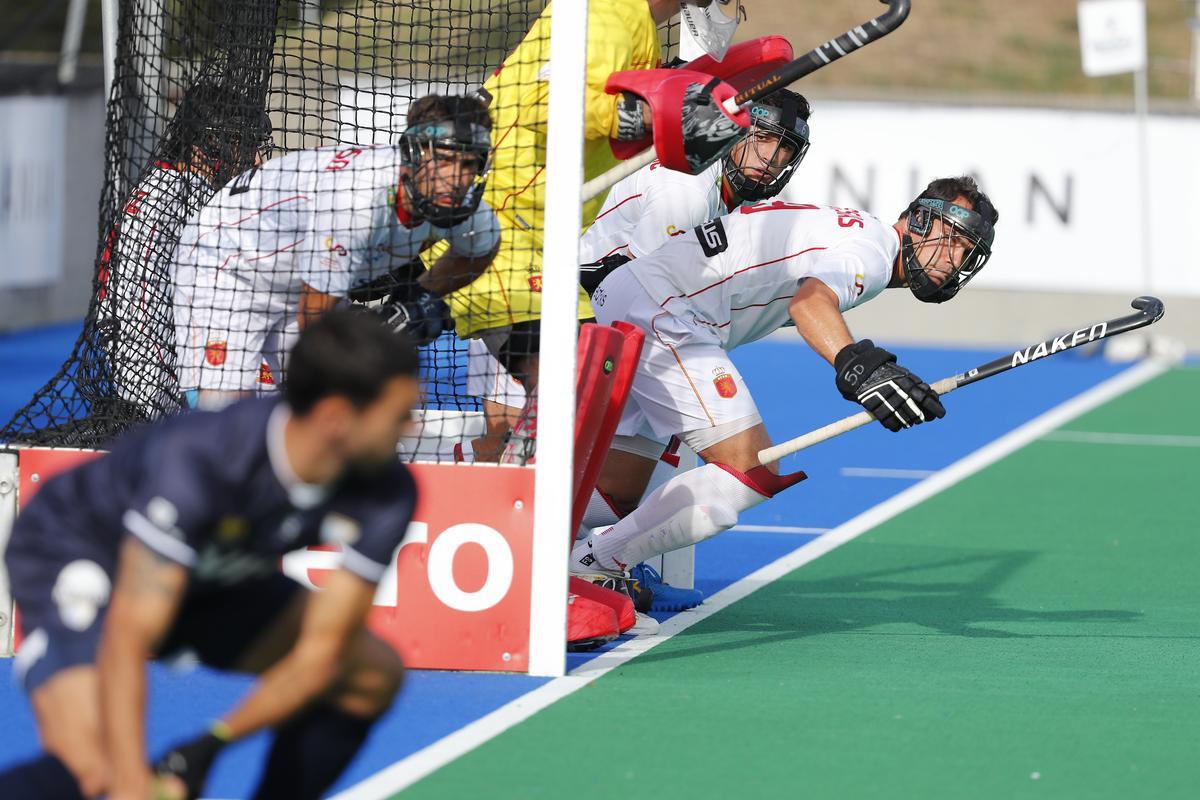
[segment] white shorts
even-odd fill
[[[299,282],[282,290],[264,279],[248,280],[232,271],[197,268],[191,274],[195,284],[176,289],[175,319],[178,348],[179,382],[181,391],[208,390],[247,392],[274,390],[281,376],[286,354],[297,338],[299,331],[296,315],[299,297]]]
[[[471,339],[468,343],[468,358],[467,391],[468,395],[518,409],[523,408],[526,401],[526,394],[522,385],[515,380],[492,354],[482,339]]]
[[[605,279],[592,299],[597,319],[602,325],[624,320],[640,326],[647,334],[630,395],[617,430],[619,436],[643,436],[665,442],[672,436],[724,426],[734,431],[749,427],[729,423],[759,418],[757,407],[741,375],[720,343],[717,333],[701,323],[664,310],[652,300],[635,277],[628,270],[617,270]]]

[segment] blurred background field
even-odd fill
[[[825,93],[831,91],[874,92],[879,90],[1125,98],[1131,91],[1130,77],[1086,78],[1080,70],[1079,38],[1074,0],[1007,0],[1003,2],[963,2],[959,0],[918,0],[902,35],[885,40],[830,70],[824,70],[805,80],[805,87]],[[860,22],[872,9],[871,2],[814,2],[810,0],[746,0],[747,18],[739,29],[739,39],[775,33],[788,36],[798,50],[821,42]],[[1152,98],[1186,100],[1190,97],[1191,32],[1187,21],[1196,14],[1191,0],[1147,0],[1147,31],[1150,53],[1149,85]],[[377,0],[323,0],[319,14],[328,21],[342,7],[377,20],[369,35],[412,43],[408,22],[415,15],[442,20],[432,31],[441,42],[459,42],[470,28],[472,38],[503,49],[504,32],[499,30],[486,37],[477,25],[455,24],[470,17],[470,1],[385,3]],[[0,15],[9,25],[0,39],[0,59],[6,62],[58,54],[69,3],[63,0],[32,4],[26,0],[0,0]],[[100,63],[100,4],[92,1],[88,6],[82,50],[87,60]],[[515,0],[510,6],[532,8],[542,4],[537,0]],[[359,31],[346,29],[343,36],[353,36]]]

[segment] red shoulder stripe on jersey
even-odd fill
[[[681,298],[691,298],[723,284],[741,274],[761,267],[773,265],[810,252],[828,249],[824,245],[805,249],[780,258],[746,267],[737,271],[721,280],[689,294],[672,296],[663,301],[659,307],[665,306],[671,299]]]
[[[626,203],[634,199],[640,198],[643,194],[639,193],[628,197],[622,200],[596,217],[594,221],[598,221],[611,212],[619,208]]]
[[[247,259],[250,262],[264,259],[277,254],[288,251],[305,241],[305,237],[283,247],[262,255]]]
[[[231,223],[220,223],[213,227],[198,235],[192,250],[194,252],[200,240],[209,234],[215,232],[223,227],[237,227],[246,221],[260,215],[277,206],[299,199],[308,200],[308,196],[300,194],[281,199]]]

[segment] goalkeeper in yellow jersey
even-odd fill
[[[448,298],[459,336],[478,340],[528,392],[536,388],[542,277],[543,223],[549,80],[550,3],[522,41],[485,82],[482,90],[493,118],[493,160],[485,198],[500,220],[501,240],[497,257],[480,278]],[[688,6],[706,6],[712,0],[614,0],[589,4],[587,78],[585,105],[584,180],[600,175],[620,162],[613,152],[613,141],[643,141],[654,127],[649,103],[630,93],[607,94],[604,86],[613,73],[658,67],[662,51],[656,27]],[[724,113],[699,84],[683,98],[681,107],[654,110],[656,114],[678,115],[694,124],[685,124],[683,148],[690,162],[708,163],[720,157],[747,130]],[[727,45],[733,30],[713,28],[701,41]],[[591,223],[604,198],[600,197],[584,205],[583,226]],[[585,291],[578,294],[578,318],[589,319],[593,316]],[[721,16],[717,13],[694,16],[702,20]],[[495,459],[495,454],[478,453],[482,459]],[[506,405],[521,405],[518,399],[508,399]],[[689,138],[688,130],[704,132]],[[478,344],[474,346],[475,355],[483,355]]]

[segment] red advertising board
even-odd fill
[[[375,605],[368,622],[372,630],[399,651],[410,668],[526,672],[529,665],[534,472],[531,468],[452,464],[411,464],[421,494],[414,520],[376,594]],[[28,502],[41,483],[56,473],[103,454],[95,451],[48,449],[19,450],[19,503]],[[325,546],[289,553],[284,559],[284,572],[308,586],[318,589],[326,573],[337,566],[338,552]]]

